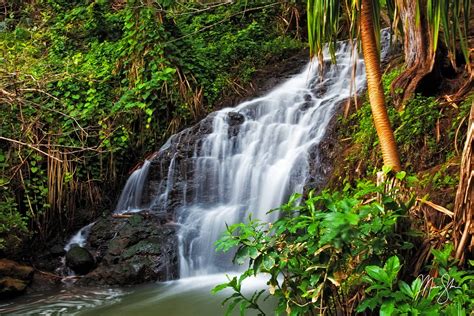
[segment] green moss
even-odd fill
[[[157,255],[161,254],[161,247],[157,242],[150,240],[143,240],[129,248],[123,252],[122,257],[124,259],[128,259],[137,255]]]

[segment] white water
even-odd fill
[[[130,176],[122,192],[119,200],[117,204],[115,213],[131,212],[135,212],[140,211],[142,193],[145,182],[146,182],[150,165],[150,160],[145,160],[142,166],[133,172]]]
[[[72,245],[76,244],[81,247],[84,247],[86,243],[91,229],[95,222],[93,222],[89,224],[80,229],[76,234],[71,237],[71,238],[65,246],[64,249],[66,252],[70,249]]]

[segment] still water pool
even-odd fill
[[[214,295],[209,292],[214,286],[227,280],[224,275],[209,275],[189,278],[173,281],[130,288],[83,288],[71,287],[55,292],[30,295],[8,302],[0,303],[0,315],[120,315],[145,316],[149,315],[160,316],[203,316],[224,315],[225,309],[220,303],[233,293],[229,290]],[[250,294],[256,290],[267,288],[264,278],[256,278],[244,283],[245,293]],[[270,299],[262,303],[263,310],[270,312],[274,306],[274,302]],[[257,315],[249,312],[245,315]]]

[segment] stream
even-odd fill
[[[70,286],[56,292],[48,292],[21,297],[8,303],[0,304],[0,315],[102,315],[106,316],[119,315],[154,316],[158,315],[175,316],[218,315],[224,315],[225,309],[220,303],[233,292],[225,290],[214,295],[209,292],[215,285],[227,281],[226,277],[222,274],[185,278],[179,280],[138,286],[129,288],[81,288]],[[263,277],[244,281],[244,293],[251,295],[255,290],[265,288],[267,283]],[[261,307],[264,311],[271,312],[275,305],[271,298],[263,303]],[[257,315],[257,313],[248,312],[247,315]],[[232,315],[238,315],[237,311]]]

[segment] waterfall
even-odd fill
[[[133,212],[140,211],[143,187],[147,178],[150,162],[149,160],[145,160],[141,167],[134,171],[130,176],[122,192],[119,200],[116,207],[116,213]]]
[[[331,65],[327,59],[323,64],[325,69],[316,61],[309,63],[303,71],[288,80],[264,96],[241,104],[234,108],[228,108],[217,112],[213,119],[212,131],[203,141],[199,149],[194,154],[194,177],[199,178],[201,184],[195,191],[192,200],[178,210],[178,221],[181,225],[180,236],[180,272],[182,277],[214,273],[229,269],[230,257],[214,252],[214,243],[225,229],[225,225],[244,221],[248,216],[268,221],[277,220],[278,213],[266,214],[269,210],[282,204],[294,192],[302,193],[303,187],[307,182],[310,168],[310,152],[317,151],[317,146],[323,139],[328,125],[339,105],[356,91],[352,87],[360,88],[364,86],[365,77],[361,59],[356,60],[357,69],[353,83],[351,77],[354,61],[353,49],[347,44],[341,44],[336,54],[338,65]],[[236,134],[232,135],[229,114],[235,117],[240,116],[241,123]],[[320,76],[322,69],[324,76]]]
[[[180,277],[187,277],[232,270],[229,255],[217,254],[214,249],[214,243],[224,232],[226,225],[244,221],[250,216],[267,221],[275,221],[278,216],[277,212],[266,213],[285,202],[292,193],[302,193],[305,184],[322,176],[314,173],[320,163],[320,145],[324,139],[328,126],[343,102],[365,87],[365,77],[363,61],[348,42],[340,42],[336,54],[337,64],[333,65],[326,50],[322,64],[315,60],[309,63],[299,74],[295,75],[265,95],[232,108],[226,108],[212,114],[198,125],[173,136],[160,150],[151,161],[146,163],[131,176],[116,211],[147,209],[157,212],[171,213],[179,228]],[[389,33],[382,32],[382,58],[388,53]]]

